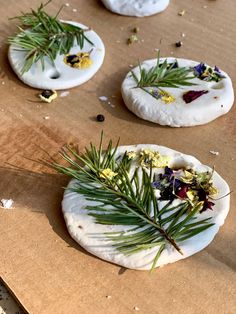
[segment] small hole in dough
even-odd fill
[[[58,79],[60,77],[60,73],[56,70],[54,70],[49,73],[49,78],[52,79]]]
[[[223,89],[224,87],[224,86],[223,82],[219,82],[221,83],[218,83],[212,86],[211,88],[214,89]]]
[[[172,162],[170,166],[173,170],[185,169],[185,170],[193,166],[192,163],[186,160],[182,157],[179,157],[175,158]]]

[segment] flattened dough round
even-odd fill
[[[63,60],[65,55],[58,55],[55,61],[55,66],[53,66],[47,57],[44,58],[45,62],[45,68],[43,72],[40,61],[34,64],[29,71],[21,75],[21,70],[23,66],[26,53],[23,51],[15,50],[13,45],[10,45],[8,55],[9,61],[14,71],[20,80],[21,80],[26,84],[35,88],[42,89],[61,90],[71,88],[82,84],[92,78],[102,65],[105,54],[105,47],[100,37],[92,30],[86,32],[86,36],[93,42],[94,46],[90,45],[87,41],[84,42],[84,46],[82,50],[76,43],[70,50],[70,54],[76,54],[79,52],[88,52],[93,49],[90,55],[93,63],[89,68],[83,69],[73,68],[65,64]],[[86,29],[89,28],[79,23],[66,21],[66,22],[82,28]]]
[[[82,246],[85,250],[102,259],[128,268],[140,270],[147,270],[151,268],[153,260],[158,250],[157,247],[128,256],[124,255],[111,246],[112,241],[105,239],[104,232],[121,231],[125,231],[131,227],[129,225],[127,229],[123,226],[112,226],[96,224],[94,218],[90,216],[85,208],[88,205],[93,205],[98,204],[94,201],[87,201],[84,196],[68,189],[76,186],[76,180],[72,180],[69,184],[64,196],[62,203],[62,208],[66,224],[71,237]],[[180,255],[176,250],[169,246],[166,247],[158,261],[156,267],[162,266],[169,263],[172,263],[192,255],[205,248],[211,242],[218,231],[220,226],[222,226],[229,210],[229,203],[230,197],[227,196],[216,201],[212,211],[208,210],[199,215],[197,219],[204,219],[212,216],[212,221],[215,225],[190,239],[183,241],[180,245],[184,255]],[[161,155],[167,155],[171,157],[170,166],[189,166],[200,172],[210,170],[210,168],[204,165],[194,157],[190,156],[162,146],[154,145],[137,145],[133,146],[122,146],[118,148],[117,155],[123,154],[127,151],[139,151],[145,148],[159,151]],[[217,198],[224,196],[229,192],[229,186],[216,171],[213,175],[214,186],[219,190]]]
[[[176,100],[172,103],[166,104],[159,99],[156,99],[141,89],[139,88],[135,88],[137,85],[130,72],[127,75],[122,84],[121,90],[124,101],[129,110],[141,118],[152,122],[173,127],[183,127],[200,125],[205,124],[227,113],[232,107],[234,100],[234,93],[231,80],[227,73],[221,71],[226,77],[217,83],[213,81],[208,82],[195,78],[191,81],[199,85],[188,86],[184,86],[181,88],[162,88],[174,96]],[[182,97],[185,92],[191,90],[206,90],[210,91],[190,103],[185,103]],[[199,64],[198,62],[185,59],[167,58],[169,64],[177,60],[179,67],[193,67]],[[156,59],[147,60],[142,63],[142,68],[148,69],[156,65]],[[133,70],[139,80],[140,74],[139,67],[135,67]],[[161,62],[165,60],[165,58],[161,58]]]
[[[169,4],[169,0],[115,0],[101,0],[104,4],[110,11],[123,15],[141,17],[153,15],[158,13],[161,12],[166,9]]]

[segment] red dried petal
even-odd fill
[[[209,93],[207,92],[209,91],[205,90],[198,91],[191,90],[187,92],[183,95],[183,98],[186,103],[190,103],[200,97],[204,94]]]

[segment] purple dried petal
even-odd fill
[[[151,185],[153,186],[151,187],[156,189],[159,188],[157,189],[161,188],[161,182],[157,181],[154,181],[154,183],[153,181]]]
[[[183,182],[178,179],[174,179],[176,180],[173,180],[173,183],[175,190],[179,189],[183,184]]]
[[[156,98],[160,97],[160,95],[158,91],[154,91],[153,90],[152,95]]]
[[[221,73],[220,69],[216,66],[215,65],[214,71],[218,73]]]
[[[216,66],[215,66],[214,70],[214,74],[215,74],[220,78],[226,78],[222,73],[220,69]]]
[[[173,174],[173,170],[170,168],[166,166],[165,169],[164,175],[165,174],[167,176],[172,176]]]
[[[205,64],[201,62],[201,63],[194,67],[194,69],[195,75],[199,76],[199,77],[205,72],[206,68]]]
[[[197,91],[192,90],[187,92],[183,95],[183,98],[185,102],[186,103],[190,103],[198,98],[203,95],[209,92],[207,90]]]

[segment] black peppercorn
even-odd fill
[[[98,122],[103,122],[105,119],[104,115],[100,114],[98,114],[96,118]]]
[[[181,47],[183,44],[183,42],[179,41],[180,42],[176,42],[175,46],[177,47]]]

